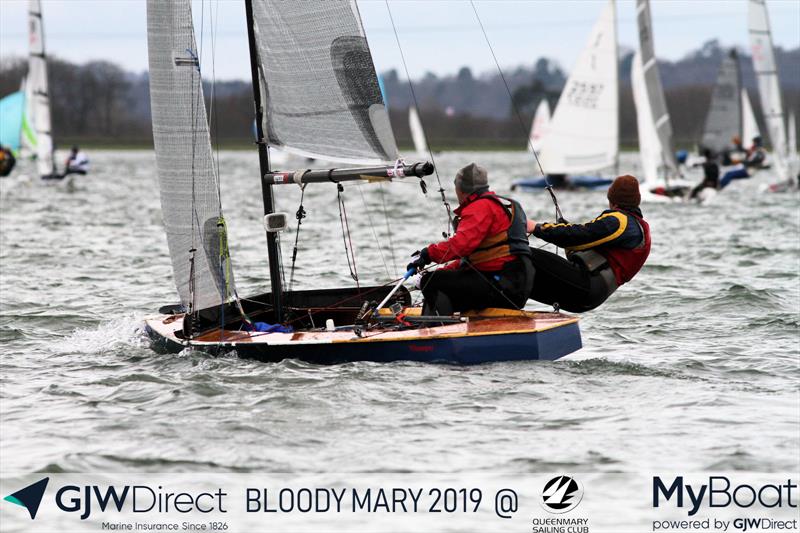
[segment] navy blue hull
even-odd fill
[[[296,359],[318,364],[334,364],[359,361],[382,362],[409,361],[432,363],[471,364],[524,360],[554,360],[582,348],[579,324],[575,322],[543,331],[494,335],[475,335],[417,340],[376,341],[323,344],[270,345],[265,343],[254,343],[216,344],[209,346],[195,345],[197,349],[215,353],[235,350],[240,357],[267,362],[278,362],[284,359]],[[172,352],[182,351],[185,346],[161,336],[147,326],[147,333],[153,340],[154,348]]]
[[[568,185],[563,187],[554,186],[554,188],[567,190],[574,189],[585,189],[594,190],[607,188],[612,183],[612,179],[599,176],[569,176],[568,181]],[[523,178],[512,183],[512,190],[517,188],[526,189],[545,189],[547,184],[544,178]]]

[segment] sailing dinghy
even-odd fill
[[[631,75],[631,81],[637,116],[637,123],[642,170],[639,177],[643,201],[661,201],[665,198],[677,197],[682,198],[694,184],[684,179],[679,170],[673,146],[672,129],[654,50],[652,25],[649,0],[637,0],[637,21],[639,32],[640,46],[634,57]]]
[[[710,149],[714,155],[730,151],[735,148],[733,141],[734,137],[742,138],[742,100],[740,96],[741,88],[741,78],[737,51],[733,48],[721,63],[716,82],[713,90],[700,144],[701,149]]]
[[[40,0],[29,0],[29,49],[28,72],[25,83],[27,98],[27,108],[33,132],[32,139],[35,144],[35,153],[37,170],[40,177],[45,180],[62,180],[65,176],[58,173],[55,164],[52,131],[50,99],[49,95],[47,69],[47,58],[45,47],[42,11]]]
[[[434,171],[430,162],[407,164],[397,160],[397,149],[355,2],[343,0],[314,3],[261,0],[245,0],[249,41],[270,274],[271,292],[238,298],[207,123],[189,0],[148,0],[147,11],[152,119],[163,216],[180,304],[163,307],[158,315],[146,319],[146,330],[157,348],[176,352],[189,347],[214,353],[234,351],[240,356],[266,361],[296,358],[318,363],[408,360],[430,362],[475,363],[515,360],[556,359],[581,348],[578,318],[558,313],[495,309],[449,316],[423,317],[401,282],[391,286],[333,288],[321,290],[285,291],[282,284],[279,234],[287,225],[287,214],[273,212],[273,189],[288,186],[323,186],[341,188],[346,181],[389,181],[406,177],[420,179]],[[272,171],[267,145],[318,159],[373,165],[339,169]]]
[[[531,126],[527,148],[529,152],[535,152],[540,155],[541,145],[543,141],[551,119],[550,107],[547,98],[542,98],[537,107]]]
[[[798,188],[798,181],[790,167],[789,152],[780,84],[773,46],[767,8],[764,0],[749,0],[748,19],[752,58],[757,80],[764,117],[772,148],[772,160],[771,169],[777,176],[779,181],[769,186],[768,190],[774,192]]]
[[[409,108],[409,125],[416,156],[426,157],[429,153],[429,149],[424,130],[416,106],[412,105]]]
[[[541,140],[542,166],[551,178],[527,178],[514,181],[511,189],[543,189],[552,184],[559,188],[581,188],[588,189],[607,188],[613,179],[600,173],[617,167],[619,147],[619,96],[616,20],[615,0],[609,0],[594,26],[574,68],[565,85],[548,126],[546,136]]]

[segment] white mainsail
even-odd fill
[[[614,166],[617,160],[619,147],[618,90],[618,69],[615,1],[610,0],[599,17],[577,62],[567,81],[556,107],[546,135],[541,145],[543,167],[547,173],[568,174],[600,170]]]
[[[268,143],[299,155],[321,159],[354,163],[380,163],[398,160],[397,147],[355,0],[334,0],[313,3],[313,10],[308,2],[287,2],[276,0],[253,1],[253,22],[258,53],[260,83],[266,105],[263,124]]]
[[[645,89],[653,122],[659,139],[662,163],[666,168],[667,176],[671,178],[680,175],[673,148],[672,128],[667,108],[655,54],[649,0],[637,0],[637,21],[639,32],[640,50]]]
[[[409,126],[416,154],[428,154],[429,151],[427,142],[420,118],[419,117],[416,107],[412,105],[409,108]]]
[[[767,10],[764,0],[749,0],[749,29],[753,64],[757,79],[763,112],[772,147],[773,159],[773,167],[781,180],[788,179],[787,152],[787,142],[779,78],[774,53]]]
[[[633,58],[631,74],[632,89],[637,117],[638,138],[642,169],[639,179],[643,187],[652,185],[658,180],[659,170],[662,165],[662,146],[653,119],[650,107],[641,59],[641,53],[637,50]]]
[[[740,95],[741,83],[738,56],[734,48],[722,61],[713,91],[700,145],[711,150],[716,154],[732,147],[732,138],[742,136],[742,105]]]
[[[234,283],[219,192],[218,178],[215,174],[196,43],[193,29],[190,0],[147,0],[148,50],[152,123],[163,220],[172,262],[174,279],[184,309],[195,311],[219,305],[231,299],[234,292]]]
[[[55,174],[51,121],[50,100],[49,95],[42,15],[40,0],[29,0],[29,49],[28,74],[26,80],[26,91],[29,96],[30,117],[35,135],[37,165],[38,173],[42,176]]]
[[[550,107],[547,99],[543,97],[538,105],[533,119],[529,136],[529,142],[527,148],[529,152],[534,151],[539,153],[543,141],[551,119]]]
[[[742,142],[744,147],[747,148],[751,145],[753,138],[760,136],[760,131],[755,117],[750,99],[747,91],[744,87],[741,91],[742,123]]]

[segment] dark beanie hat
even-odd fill
[[[616,178],[608,189],[607,196],[608,200],[613,204],[622,207],[638,207],[640,203],[641,199],[638,180],[634,177],[630,175],[623,175]]]
[[[456,186],[460,188],[465,193],[472,193],[477,190],[488,186],[488,174],[486,169],[474,163],[470,164],[460,169],[456,175],[454,182]]]

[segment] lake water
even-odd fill
[[[410,363],[315,366],[292,360],[269,364],[192,352],[164,356],[151,351],[142,329],[143,318],[177,299],[164,235],[152,152],[92,152],[92,175],[76,178],[73,190],[18,177],[0,181],[0,272],[2,363],[2,470],[21,472],[534,472],[649,472],[659,470],[793,472],[800,470],[798,416],[800,305],[800,217],[798,193],[764,195],[757,192],[770,176],[734,183],[709,205],[657,204],[642,206],[653,233],[652,255],[641,273],[600,308],[582,316],[583,349],[557,362],[521,362],[462,367]],[[399,276],[411,252],[440,237],[447,220],[431,177],[426,199],[414,180],[381,186],[345,184],[345,195],[361,281],[383,283]],[[241,296],[269,290],[256,152],[247,151],[220,154],[224,203],[238,288]],[[294,287],[313,288],[351,285],[339,223],[334,185],[309,185]],[[452,176],[457,168],[473,160],[488,167],[495,191],[506,194],[513,179],[535,173],[528,155],[521,153],[444,153],[435,159],[453,205]],[[559,194],[565,216],[572,222],[596,216],[605,206],[604,192]],[[531,219],[553,219],[553,207],[546,194],[516,193]],[[276,187],[279,208],[294,214],[300,194],[297,186]],[[283,239],[284,258],[290,259],[294,225]],[[621,170],[635,172],[635,156],[625,153]]]

